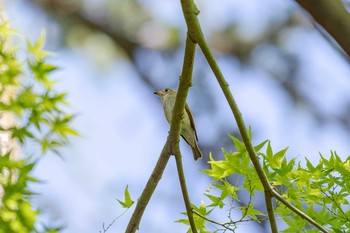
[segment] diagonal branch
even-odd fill
[[[171,154],[169,153],[170,149],[169,142],[169,135],[168,138],[162,150],[156,165],[141,195],[138,199],[137,204],[130,220],[129,221],[127,228],[125,232],[128,233],[133,233],[137,231],[135,230],[138,230],[141,219],[146,208],[154,191],[160,180],[167,164],[169,160]]]

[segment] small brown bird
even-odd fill
[[[181,135],[184,139],[191,147],[194,157],[195,161],[196,160],[202,157],[202,154],[197,143],[198,139],[194,122],[191,112],[186,102],[184,116],[182,120],[181,125],[180,133]],[[154,92],[154,94],[158,95],[161,99],[163,103],[163,107],[165,115],[166,118],[169,124],[171,123],[172,113],[175,103],[177,93],[175,90],[168,88],[165,89],[157,92]]]

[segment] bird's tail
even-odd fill
[[[201,152],[197,143],[196,142],[194,147],[191,147],[193,154],[195,160],[197,160],[202,157],[202,152]]]

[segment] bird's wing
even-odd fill
[[[197,142],[198,140],[198,138],[196,130],[195,125],[192,114],[189,107],[187,103],[186,102],[185,109],[188,115],[190,120],[191,126],[193,128],[195,135]]]

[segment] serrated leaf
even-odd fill
[[[280,168],[281,166],[282,160],[285,154],[288,149],[288,147],[286,147],[286,148],[278,152],[273,155],[272,159],[269,160],[271,168],[276,169]]]
[[[258,215],[260,216],[264,216],[266,215],[261,212],[257,210],[252,207],[253,208],[249,208],[247,212],[247,215],[256,221],[259,222],[257,217]]]
[[[209,206],[213,207],[215,206],[219,206],[221,209],[224,205],[223,200],[221,197],[213,196],[215,195],[205,194],[205,196],[207,196],[212,202]]]
[[[312,173],[315,169],[315,168],[309,160],[305,157],[306,161],[306,165],[308,169],[308,171]]]
[[[290,147],[287,147],[282,150],[274,154],[274,157],[278,159],[279,160],[281,160],[282,159],[289,148]]]
[[[230,134],[228,136],[232,139],[237,151],[240,152],[244,152],[246,149],[244,143],[239,140],[239,139],[235,137]]]
[[[261,143],[255,146],[254,145],[254,150],[257,152],[259,152],[261,148],[265,146],[265,144],[270,140],[266,140]]]
[[[257,217],[258,215],[260,216],[264,216],[266,215],[261,212],[255,209],[254,208],[254,204],[250,204],[247,206],[240,207],[240,208],[242,212],[242,217],[248,216],[258,222],[259,222]]]

